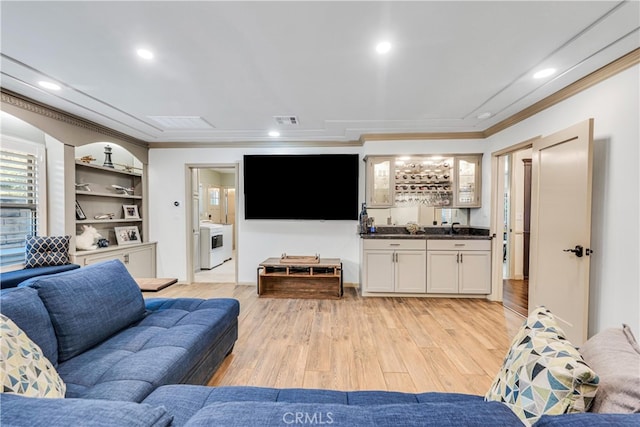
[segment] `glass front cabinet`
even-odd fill
[[[474,208],[481,207],[481,168],[482,154],[477,155],[461,156],[455,156],[455,190],[453,206],[460,208]]]
[[[425,155],[394,157],[371,156],[366,158],[366,202],[368,208],[382,208],[419,205],[454,208],[481,208],[481,168],[482,154],[469,154],[467,155]]]
[[[394,179],[393,171],[395,159],[392,157],[368,157],[366,160],[367,173],[366,171],[366,199],[367,207],[376,208],[392,207],[394,203]]]

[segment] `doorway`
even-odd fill
[[[528,315],[529,283],[528,277],[529,255],[529,240],[531,177],[531,159],[532,153],[531,142],[527,141],[494,154],[493,160],[496,164],[497,187],[495,229],[501,256],[494,261],[497,274],[494,278],[494,285],[500,288],[499,294],[505,307],[525,317]]]
[[[185,199],[190,201],[190,240],[191,256],[188,260],[189,283],[237,283],[237,223],[236,212],[237,165],[189,165],[190,186],[187,191],[190,196]]]

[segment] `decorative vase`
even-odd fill
[[[104,153],[105,155],[105,159],[103,165],[105,167],[114,168],[111,157],[112,153],[112,149],[108,144],[107,146],[106,144]]]

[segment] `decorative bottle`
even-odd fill
[[[368,217],[367,211],[366,208],[366,203],[362,202],[362,209],[359,215],[359,222],[360,234],[366,234],[369,232]]]

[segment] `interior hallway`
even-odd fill
[[[528,314],[528,279],[524,280],[503,279],[503,305],[521,315],[526,317]]]

